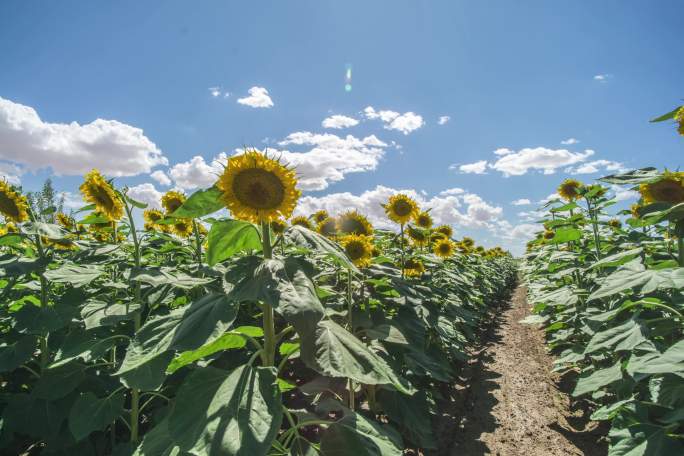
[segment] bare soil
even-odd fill
[[[604,436],[607,430],[588,420],[590,412],[583,403],[570,400],[566,393],[572,382],[552,372],[552,358],[545,349],[543,331],[536,327],[518,322],[530,314],[525,286],[519,286],[510,301],[501,307],[499,315],[483,335],[483,345],[471,364],[466,369],[459,385],[454,385],[461,399],[454,402],[454,409],[443,414],[452,418],[441,423],[438,430],[440,449],[439,454],[445,456],[478,456],[482,455],[523,456],[603,456],[608,454]]]

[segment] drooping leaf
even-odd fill
[[[213,186],[207,189],[200,189],[195,192],[177,209],[173,213],[169,215],[170,217],[187,218],[199,218],[213,213],[223,208],[225,204],[220,200],[222,193],[217,187]]]
[[[237,220],[220,220],[213,223],[208,235],[207,261],[210,267],[240,252],[249,251],[260,251],[262,247],[259,233],[254,225],[248,222]]]
[[[56,269],[47,271],[43,275],[50,281],[61,283],[68,283],[76,287],[80,287],[88,284],[102,275],[106,271],[95,265],[90,265],[84,266],[67,263]]]
[[[572,395],[576,397],[585,394],[596,391],[603,387],[620,380],[624,377],[622,375],[621,362],[619,361],[607,368],[598,369],[592,372],[583,374],[579,378]]]
[[[31,358],[37,345],[38,337],[31,335],[27,335],[21,337],[12,343],[8,343],[4,342],[0,344],[0,372],[8,372],[15,369]]]
[[[80,395],[72,407],[69,416],[69,428],[74,438],[78,441],[84,438],[94,431],[104,429],[115,420],[118,416],[124,412],[124,392],[121,391],[100,399],[90,391]]]
[[[321,440],[321,451],[324,456],[401,456],[403,452],[403,444],[402,439],[398,432],[388,425],[383,425],[369,420],[360,414],[349,413],[340,420],[329,426]]]

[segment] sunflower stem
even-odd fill
[[[262,303],[264,340],[262,354],[262,364],[265,366],[273,366],[275,362],[275,348],[276,342],[274,318],[274,312],[272,307],[267,303]],[[268,260],[272,258],[272,247],[270,235],[270,227],[268,221],[262,221],[261,225],[262,237],[261,235],[263,255],[264,259]]]
[[[196,251],[198,267],[198,272],[202,267],[202,248],[200,236],[198,223],[197,223],[196,219],[192,219],[194,235],[196,247]]]
[[[680,235],[678,232],[678,263],[680,267],[684,267],[684,238],[681,233]]]
[[[353,320],[353,286],[353,274],[351,268],[347,268],[347,292],[348,314],[348,320],[349,330],[352,334],[354,333]],[[348,387],[349,395],[349,407],[352,411],[354,410],[355,394],[355,386],[353,380],[349,379]]]
[[[404,272],[404,268],[405,262],[404,255],[405,257],[404,248],[404,225],[402,222],[400,225],[400,236],[401,258],[401,276],[403,280],[405,275]]]
[[[41,372],[42,374],[49,362],[49,349],[47,341],[47,334],[40,336],[40,361]],[[44,277],[43,272],[39,272],[39,277],[41,290],[40,295],[40,300],[41,308],[46,308],[49,304],[49,284],[46,278]],[[38,233],[35,237],[35,243],[41,262],[45,263],[46,255],[42,243],[41,237]],[[28,212],[32,222],[36,223],[38,221],[30,207]]]

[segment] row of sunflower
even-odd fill
[[[609,455],[684,455],[684,344],[684,173],[646,168],[601,178],[597,184],[586,184],[569,178],[560,185],[558,192],[562,198],[548,203],[549,216],[544,219],[545,230],[529,243],[522,268],[528,285],[529,298],[536,314],[528,320],[544,327],[550,349],[557,357],[555,370],[569,380],[575,400],[584,402],[592,412],[591,419],[605,422],[608,429]],[[608,189],[601,184],[622,185],[639,195],[639,201],[630,208],[609,217],[606,210],[617,201],[608,196]]]
[[[293,217],[300,194],[294,171],[258,151],[249,151],[229,159],[216,184],[187,196],[173,190],[162,197],[162,210],[149,209],[95,170],[87,174],[80,189],[87,206],[71,214],[56,214],[57,225],[41,222],[19,190],[0,182],[0,210],[6,220],[0,238],[0,282],[2,287],[0,365],[0,451],[4,454],[154,455],[171,454],[218,455],[262,455],[367,454],[402,455],[406,449],[435,449],[440,445],[433,427],[450,401],[442,385],[452,383],[468,357],[480,325],[490,317],[493,304],[505,298],[515,279],[515,261],[501,248],[485,250],[468,238],[455,240],[450,226],[433,226],[432,217],[407,195],[395,195],[384,205],[389,220],[398,230],[378,229],[364,215],[353,211],[334,215],[322,210],[307,217]],[[136,227],[136,211],[143,211],[144,229]],[[225,207],[233,218],[217,216]]]

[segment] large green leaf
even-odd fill
[[[262,247],[261,241],[259,233],[254,225],[248,222],[237,220],[220,220],[213,223],[208,235],[207,261],[210,267],[240,252],[249,251],[260,251]]]
[[[101,268],[95,265],[90,265],[84,266],[67,263],[56,269],[47,271],[43,274],[47,279],[54,282],[71,284],[76,287],[80,287],[88,284],[102,275],[105,271]]]
[[[559,228],[555,230],[554,237],[552,238],[552,242],[557,244],[562,243],[566,243],[571,241],[575,241],[581,238],[581,230],[574,228]]]
[[[613,427],[609,434],[611,445],[607,456],[671,456],[684,454],[684,444],[669,435],[674,431],[674,426],[668,428],[649,423],[635,423],[626,427]]]
[[[0,372],[7,372],[15,369],[31,358],[37,345],[38,337],[31,335],[26,335],[11,343],[4,343],[0,344]]]
[[[430,407],[426,391],[420,391],[413,395],[408,397],[397,392],[382,389],[377,394],[377,400],[382,409],[389,417],[393,421],[400,424],[402,429],[408,434],[409,439],[420,447],[428,449],[436,449],[436,440],[432,430]]]
[[[285,235],[290,242],[318,253],[320,253],[332,259],[338,264],[353,271],[358,272],[358,270],[340,247],[329,239],[313,231],[299,225],[293,225],[286,230]]]
[[[401,456],[403,452],[403,444],[402,439],[398,432],[388,425],[383,425],[372,421],[359,414],[349,413],[340,420],[329,426],[321,440],[321,452],[323,456]]]
[[[623,350],[630,350],[646,339],[643,327],[633,319],[630,319],[621,324],[595,333],[587,345],[585,350],[585,354],[590,354],[602,349],[608,349],[612,351]]]
[[[142,441],[131,456],[184,456],[190,453],[180,451],[175,443],[168,429],[168,419],[164,419],[148,432],[145,435]]]
[[[41,439],[48,439],[57,435],[60,431],[63,421],[67,418],[68,410],[66,403],[68,398],[56,401],[40,399],[28,394],[14,394],[7,396],[7,404],[3,412],[2,419],[4,423],[4,431],[12,431]]]
[[[668,348],[664,353],[648,353],[640,356],[634,355],[630,358],[626,368],[628,373],[633,376],[636,374],[654,374],[679,373],[684,374],[684,340],[681,340]]]
[[[279,430],[282,418],[281,394],[276,383],[276,372],[274,368],[261,367],[255,368],[244,365],[229,373],[225,371],[208,367],[197,370],[189,376],[178,391],[175,407],[170,416],[168,425],[170,433],[181,449],[199,456],[212,454],[250,456],[266,455]]]
[[[193,277],[189,275],[172,268],[161,267],[163,268],[146,268],[134,270],[131,274],[130,280],[146,283],[154,287],[165,285],[170,285],[177,288],[190,289],[200,285],[204,285],[213,281],[213,278],[207,278]]]
[[[599,289],[593,292],[588,298],[589,301],[604,297],[616,295],[618,293],[630,289],[641,288],[642,293],[649,293],[657,290],[680,289],[684,287],[684,268],[677,268],[660,270],[646,269],[639,258],[637,258],[623,265],[603,280]]]
[[[85,379],[85,367],[76,363],[72,363],[46,369],[34,387],[32,393],[35,397],[48,400],[55,400],[63,397],[78,387],[81,382]]]
[[[640,247],[638,248],[622,251],[604,258],[590,265],[588,269],[591,269],[599,267],[613,267],[621,265],[627,262],[632,260],[643,252],[643,248]]]
[[[169,217],[192,218],[199,218],[211,214],[225,207],[221,199],[222,192],[217,187],[213,186],[207,189],[201,189],[195,192],[177,209]]]
[[[99,398],[92,393],[88,392],[81,394],[72,407],[69,416],[69,428],[74,438],[78,441],[89,435],[92,431],[102,430],[115,420],[118,416],[124,412],[124,392],[122,391],[103,398]]]
[[[603,387],[620,380],[623,379],[620,360],[610,367],[596,370],[589,373],[585,373],[581,375],[572,394],[575,397],[592,392],[597,391]]]
[[[627,172],[603,177],[597,180],[607,183],[614,184],[638,184],[656,177],[661,173],[656,168],[650,167],[638,169]]]
[[[139,310],[141,306],[134,304],[127,305],[122,303],[115,303],[111,304],[103,301],[96,300],[88,301],[81,311],[81,315],[85,324],[86,329],[91,329],[103,326],[114,326],[121,321],[132,320],[135,312]]]

